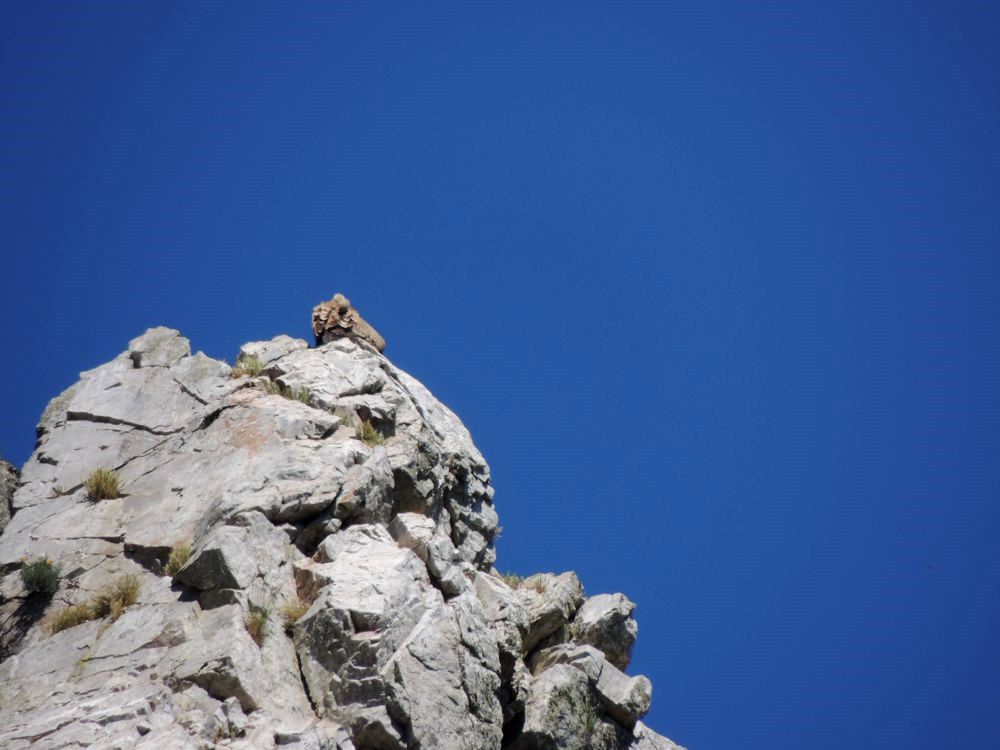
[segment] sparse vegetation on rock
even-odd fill
[[[275,395],[279,395],[290,400],[297,400],[309,406],[311,399],[311,392],[306,388],[293,388],[277,381],[268,379],[263,381],[261,384],[263,388],[268,394]]]
[[[280,612],[284,629],[286,633],[290,633],[295,624],[309,609],[309,603],[297,598],[285,601],[280,608]]]
[[[20,573],[23,584],[29,595],[51,596],[58,590],[59,586],[61,567],[46,558],[38,558],[24,564],[21,568]]]
[[[89,498],[93,501],[98,501],[108,499],[112,499],[120,497],[120,490],[119,479],[116,472],[112,469],[100,468],[91,473],[85,482],[85,488]]]
[[[118,619],[128,607],[137,603],[142,586],[141,580],[135,574],[127,574],[120,577],[94,595],[88,602],[63,608],[54,614],[49,624],[49,629],[53,634],[88,621],[109,618],[112,622]]]
[[[258,646],[262,646],[265,638],[268,632],[271,616],[271,612],[270,608],[263,605],[255,604],[251,604],[244,620],[244,623],[247,631]]]
[[[356,426],[356,436],[366,444],[370,446],[375,446],[384,444],[385,438],[369,420],[359,420]]]
[[[258,377],[263,371],[263,365],[256,356],[246,356],[240,358],[232,369],[230,374],[232,378],[251,377]]]
[[[174,547],[171,551],[164,569],[166,574],[172,577],[186,564],[190,557],[191,553],[191,546],[188,544],[181,544]]]

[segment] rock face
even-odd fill
[[[1,533],[9,522],[11,515],[11,501],[19,480],[19,472],[13,465],[6,461],[0,460],[0,531]]]
[[[459,419],[415,380],[382,357],[357,316],[348,335],[331,333],[323,317],[318,349],[286,336],[242,347],[262,364],[262,375],[233,377],[229,365],[192,352],[186,339],[166,328],[149,330],[112,361],[88,372],[49,404],[39,423],[37,449],[19,477],[0,465],[0,492],[10,492],[13,516],[0,538],[0,644],[0,748],[289,748],[339,750],[583,749],[662,750],[678,747],[641,724],[652,694],[648,679],[624,674],[636,633],[632,603],[619,594],[586,598],[575,573],[539,574],[522,581],[506,580],[494,571],[497,519],[488,467]],[[60,572],[59,588],[52,596],[28,589],[19,571],[43,557]],[[93,501],[84,484],[97,468],[113,469],[120,483],[119,497]],[[135,601],[100,609],[110,586],[137,588]]]
[[[386,342],[371,325],[364,320],[344,295],[337,293],[331,300],[319,304],[313,309],[312,323],[316,344],[321,345],[342,338],[352,338],[368,342],[379,352],[384,351]]]

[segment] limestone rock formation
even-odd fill
[[[317,346],[342,338],[352,338],[365,341],[375,347],[378,352],[384,351],[386,342],[374,328],[364,320],[344,295],[338,293],[330,300],[319,304],[313,309],[312,320],[313,330]]]
[[[16,467],[4,460],[0,460],[0,533],[5,528],[10,519],[10,504],[19,479],[19,473]]]
[[[625,674],[636,631],[632,603],[619,594],[587,597],[575,573],[539,574],[519,582],[505,579],[494,570],[497,517],[488,467],[460,420],[417,381],[388,362],[355,317],[351,335],[337,335],[317,349],[285,336],[245,345],[240,352],[261,362],[262,374],[236,377],[227,364],[196,353],[176,330],[154,329],[132,341],[124,353],[91,371],[51,402],[39,421],[37,448],[18,479],[0,466],[0,491],[13,486],[12,518],[0,538],[0,659],[0,748],[288,748],[338,750],[539,750],[543,749],[666,750],[678,747],[641,724],[652,694],[648,679]],[[118,497],[96,500],[86,480],[98,468],[114,470]],[[53,595],[27,584],[30,565],[56,568],[60,583]],[[327,337],[328,316],[316,335]]]

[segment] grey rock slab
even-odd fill
[[[517,588],[516,593],[526,612],[528,624],[524,637],[524,651],[529,652],[543,640],[571,620],[583,600],[583,588],[576,574],[572,572],[566,572],[559,575],[544,573],[536,574],[523,580]]]
[[[148,330],[143,334],[129,342],[128,351],[135,368],[154,367],[170,367],[191,354],[189,341],[180,335],[178,331],[163,327],[156,327]]]
[[[627,746],[627,750],[685,750],[683,747],[649,729],[646,725],[640,721],[636,723],[633,732],[633,741]]]
[[[16,467],[6,461],[0,460],[0,534],[10,521],[13,496],[19,481],[19,473]]]
[[[645,676],[630,677],[605,660],[603,653],[590,645],[561,644],[535,653],[529,662],[533,674],[537,676],[559,665],[569,666],[585,674],[608,715],[627,728],[631,728],[648,710],[651,699],[651,683]]]
[[[433,538],[436,525],[432,518],[416,513],[399,513],[388,526],[388,530],[399,546],[412,550],[423,562],[427,563],[427,546]]]
[[[622,671],[627,668],[638,631],[638,626],[632,615],[636,605],[621,594],[602,594],[587,598],[576,614],[572,626],[572,636],[575,641],[592,645],[601,650],[612,664]]]
[[[483,608],[487,622],[500,649],[511,659],[519,659],[524,650],[522,633],[527,632],[529,623],[528,614],[522,601],[515,592],[497,576],[477,571],[473,579],[473,588]]]
[[[500,707],[494,695],[500,679],[489,667],[496,664],[496,656],[490,655],[489,634],[485,627],[477,631],[442,600],[440,593],[431,586],[425,566],[411,550],[399,547],[382,526],[352,526],[322,541],[317,557],[328,562],[303,561],[297,564],[303,589],[315,591],[318,598],[296,626],[296,640],[303,675],[318,711],[352,728],[356,742],[405,747],[407,742],[402,730],[408,726],[412,741],[426,748],[461,747],[463,736],[478,747],[498,746],[500,735]],[[466,616],[479,604],[469,600],[462,605]]]
[[[513,750],[582,750],[587,747],[589,730],[597,718],[597,710],[587,676],[578,670],[566,665],[557,665],[531,680],[529,695],[524,706],[524,722],[521,734],[512,746]]]
[[[266,366],[296,351],[308,349],[309,345],[306,341],[281,334],[268,341],[249,342],[243,345],[240,349],[237,361],[252,357],[257,359],[261,364]]]
[[[259,578],[264,578],[290,559],[290,547],[287,535],[258,513],[251,513],[239,518],[241,526],[218,526],[197,542],[189,560],[175,575],[175,580],[183,584],[200,590],[223,589],[246,589]]]
[[[184,391],[165,368],[140,369],[99,372],[81,383],[68,404],[66,414],[69,421],[73,420],[116,424],[136,427],[157,434],[168,434],[179,431],[203,411],[203,404]]]
[[[629,677],[610,664],[605,662],[596,685],[596,691],[607,713],[622,725],[630,728],[648,711],[651,700],[652,687],[650,681],[644,676]]]

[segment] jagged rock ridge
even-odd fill
[[[12,518],[0,538],[3,661],[0,665],[0,746],[7,748],[319,748],[343,750],[584,748],[654,750],[678,747],[641,724],[652,694],[648,679],[624,674],[636,634],[632,603],[620,595],[585,596],[575,573],[540,574],[520,582],[506,580],[494,570],[497,521],[488,467],[459,418],[362,338],[339,338],[316,348],[286,336],[243,346],[240,359],[259,362],[261,375],[236,377],[228,364],[194,353],[177,331],[157,327],[131,342],[126,353],[91,371],[49,404],[38,427],[38,443],[11,499]],[[125,575],[139,583],[138,601],[121,611],[60,629],[53,625],[68,607],[88,604]],[[29,593],[18,571],[39,558],[61,567],[60,587],[52,598]],[[85,483],[96,468],[113,469],[120,481],[120,496],[95,501]]]

